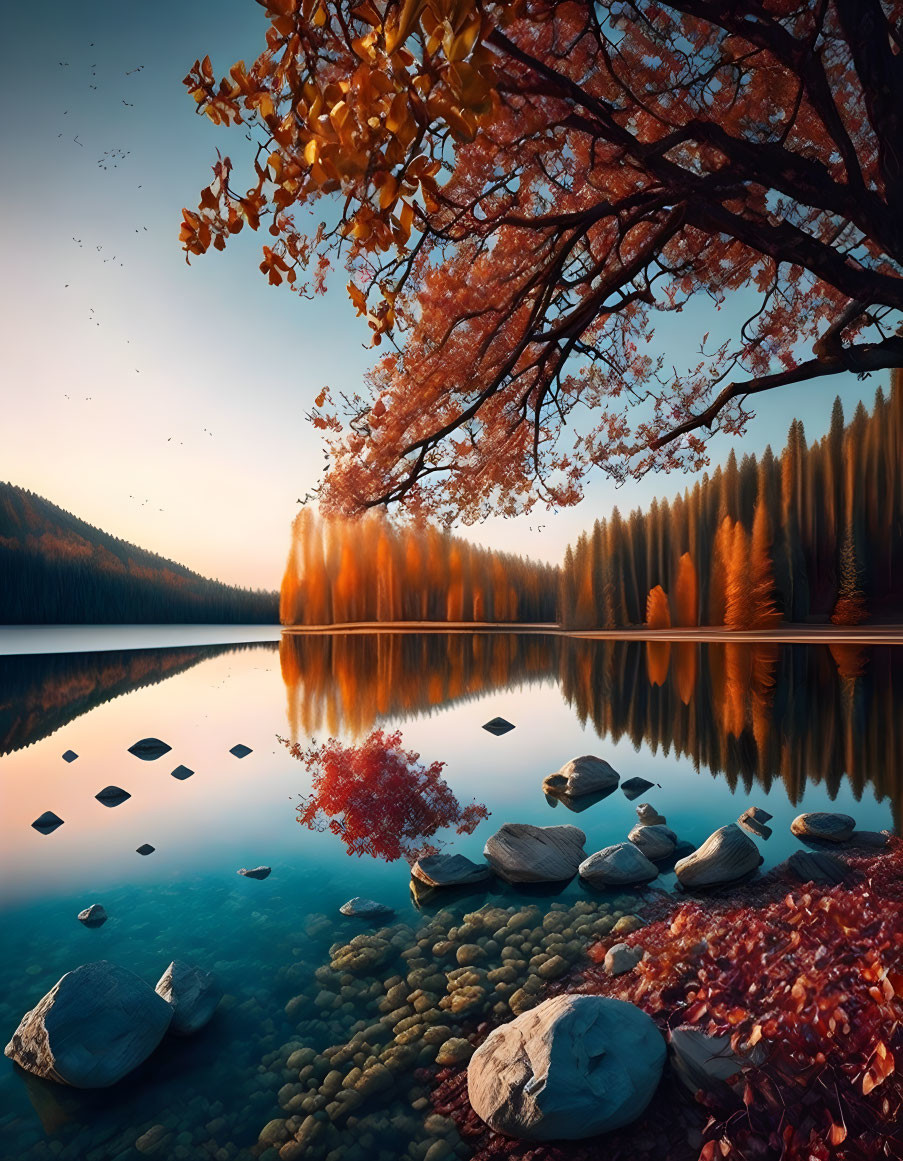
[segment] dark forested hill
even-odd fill
[[[0,483],[0,624],[79,623],[278,623],[278,593],[244,589],[207,579],[178,564],[101,531],[46,500],[9,483]]]

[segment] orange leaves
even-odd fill
[[[878,1041],[870,1065],[865,1074],[862,1081],[862,1093],[867,1096],[875,1088],[886,1080],[894,1071],[895,1067],[894,1056],[882,1041]]]

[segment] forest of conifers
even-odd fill
[[[616,509],[567,552],[561,575],[559,618],[567,628],[609,627],[645,623],[653,627],[705,625],[763,629],[779,620],[855,624],[869,618],[893,617],[903,606],[903,374],[895,371],[889,397],[879,387],[871,414],[860,404],[847,425],[839,398],[835,400],[829,434],[808,446],[801,420],[791,423],[787,445],[778,457],[768,447],[760,459],[746,454],[738,463],[733,451],[727,463],[672,501],[654,501],[646,514],[634,510],[625,521]]]
[[[178,564],[102,532],[41,497],[10,484],[0,482],[0,624],[72,623],[276,623],[278,611],[277,593],[236,588],[204,577]]]

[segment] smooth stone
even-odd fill
[[[543,789],[549,792],[574,797],[615,789],[621,780],[619,775],[608,762],[593,755],[583,755],[569,761],[555,773],[547,776],[543,783]]]
[[[501,717],[496,717],[483,724],[482,728],[487,731],[496,736],[500,736],[515,728],[513,724]]]
[[[764,840],[769,839],[773,833],[773,829],[765,823],[756,821],[754,817],[744,814],[737,819],[738,823],[746,832]]]
[[[834,854],[820,851],[796,851],[786,861],[787,869],[803,883],[813,882],[820,885],[832,886],[852,883],[862,877]]]
[[[745,1067],[757,1067],[764,1063],[768,1054],[762,1042],[745,1051],[736,1051],[731,1047],[731,1035],[709,1035],[693,1025],[670,1030],[669,1043],[671,1064],[679,1080],[694,1094],[700,1090],[712,1093],[721,1093],[740,1075]]]
[[[773,819],[772,814],[758,807],[748,807],[741,815],[737,821],[741,823],[745,821],[751,821],[756,824],[761,825],[765,825]]]
[[[248,869],[244,868],[240,868],[237,872],[237,874],[250,878],[258,880],[266,879],[271,874],[271,867],[262,865],[257,867]]]
[[[468,1095],[474,1111],[496,1132],[528,1141],[580,1139],[622,1127],[640,1116],[651,1100],[661,1076],[666,1052],[664,1040],[651,1018],[632,1004],[605,997],[578,995],[562,995],[543,1002],[494,1030],[474,1053],[468,1066]]]
[[[154,852],[156,848],[149,844],[143,844],[138,848],[136,848],[136,853],[145,856],[149,855]]]
[[[145,1060],[161,1041],[173,1018],[171,1008],[137,974],[104,960],[83,965],[64,975],[30,1012],[24,1015],[4,1054],[33,1074],[78,1088],[104,1088],[116,1083]]]
[[[855,829],[855,820],[849,815],[831,812],[809,812],[798,815],[791,824],[791,832],[798,837],[811,838],[833,842],[845,842],[850,839]]]
[[[621,790],[629,800],[633,800],[643,793],[647,790],[652,788],[655,784],[641,777],[633,777],[621,783]]]
[[[632,970],[644,957],[645,953],[642,948],[630,946],[622,942],[611,947],[606,954],[603,965],[605,970],[611,975],[620,975]]]
[[[685,887],[707,887],[735,881],[752,872],[764,861],[756,845],[734,822],[716,830],[693,854],[677,861],[674,869],[680,884]]]
[[[572,878],[586,855],[584,848],[586,837],[583,831],[571,825],[541,827],[528,824],[506,823],[486,841],[483,853],[493,870],[508,882],[556,882]]]
[[[629,842],[612,845],[592,854],[579,865],[580,878],[594,887],[602,887],[648,883],[659,875],[658,869],[637,846]]]
[[[576,797],[544,789],[544,795],[548,804],[554,808],[561,804],[568,810],[575,813],[581,813],[613,794],[616,788],[612,788],[595,793],[585,794]]]
[[[376,901],[360,897],[353,897],[339,908],[341,914],[352,917],[367,918],[383,917],[394,914],[394,909]]]
[[[660,824],[648,825],[636,824],[629,833],[628,838],[649,860],[663,859],[668,858],[675,850],[677,843],[677,835],[668,827]]]
[[[491,868],[485,863],[476,863],[460,854],[436,854],[423,857],[414,862],[411,868],[411,875],[431,887],[455,886],[484,881],[491,877]]]
[[[171,772],[171,776],[179,780],[184,780],[190,777],[194,774],[194,771],[184,765],[180,765]]]
[[[107,807],[112,808],[121,804],[131,797],[130,793],[117,786],[109,785],[95,795],[96,800]]]
[[[85,926],[91,928],[96,928],[101,926],[107,921],[108,916],[103,906],[99,904],[94,904],[78,913],[77,919]]]
[[[651,825],[666,825],[666,818],[658,813],[649,803],[641,803],[635,809],[640,825],[646,826]]]
[[[38,819],[34,820],[31,826],[41,833],[46,835],[51,833],[61,825],[65,821],[51,811],[45,811]]]
[[[65,762],[70,763],[74,761],[78,758],[78,754],[70,749],[63,753],[62,758]]]
[[[222,989],[211,973],[179,961],[172,961],[156,985],[155,991],[172,1009],[171,1031],[179,1035],[191,1035],[209,1022],[223,995]]]
[[[251,748],[243,744],[237,744],[228,751],[237,758],[242,759],[252,752]]]
[[[152,761],[159,758],[171,750],[170,746],[158,738],[148,737],[138,741],[128,748],[128,752],[145,761]]]

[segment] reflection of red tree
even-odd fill
[[[313,830],[329,830],[341,837],[349,854],[367,854],[393,861],[403,857],[410,861],[438,847],[424,842],[442,828],[454,826],[458,834],[469,834],[490,814],[485,806],[474,802],[463,809],[441,774],[446,763],[436,761],[426,768],[419,761],[419,754],[401,749],[401,731],[388,734],[376,729],[359,746],[343,746],[335,737],[320,746],[313,743],[304,751],[299,744],[281,739],[293,755],[303,762],[312,775],[311,795],[301,797],[297,821]]]

